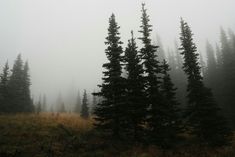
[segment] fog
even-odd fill
[[[102,64],[107,60],[104,51],[105,47],[104,43],[107,33],[108,19],[112,12],[115,14],[118,23],[121,27],[120,31],[124,48],[130,35],[130,31],[133,29],[136,37],[140,35],[138,32],[140,24],[141,8],[141,3],[145,1],[154,31],[152,39],[156,39],[156,34],[160,35],[164,48],[173,47],[175,40],[178,40],[180,31],[179,26],[180,17],[183,17],[189,24],[193,31],[195,40],[200,51],[204,52],[205,42],[207,39],[213,44],[219,41],[219,30],[221,25],[226,29],[230,28],[235,30],[235,0],[179,0],[175,1],[171,0],[107,0],[33,0],[0,0],[0,61],[1,71],[4,63],[8,60],[11,66],[17,55],[21,52],[23,59],[29,61],[31,80],[32,84],[31,89],[32,95],[37,98],[41,94],[46,94],[50,102],[54,101],[59,93],[66,95],[71,95],[79,90],[87,89],[90,93],[97,88],[97,84],[101,83],[102,71]]]

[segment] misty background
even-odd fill
[[[134,30],[136,38],[140,36],[138,32],[140,24],[141,11],[141,3],[145,1],[153,28],[153,34],[152,39],[156,41],[157,34],[161,37],[161,41],[164,49],[173,48],[175,40],[178,41],[179,31],[180,33],[179,25],[180,17],[183,17],[190,25],[194,33],[194,37],[199,51],[205,53],[205,45],[207,38],[214,46],[219,40],[220,25],[226,29],[230,28],[235,31],[235,20],[231,21],[231,19],[235,19],[235,0],[179,0],[175,1],[169,0],[134,0],[129,1],[123,0],[116,1],[114,0],[88,0],[84,1],[80,0],[39,0],[35,1],[29,0],[1,0],[0,3],[0,59],[1,71],[4,64],[8,59],[10,66],[14,61],[18,53],[21,53],[24,60],[29,60],[29,65],[32,85],[31,90],[34,99],[38,99],[39,95],[46,94],[48,103],[55,103],[59,93],[64,96],[65,101],[76,100],[78,88],[82,94],[84,88],[90,93],[97,89],[97,84],[101,83],[102,71],[102,64],[107,60],[104,51],[105,47],[104,42],[107,35],[108,19],[112,13],[115,13],[117,21],[120,26],[121,40],[124,48],[130,36],[130,30]]]

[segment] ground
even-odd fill
[[[28,114],[6,115],[0,115],[0,157],[235,157],[235,141],[231,146],[227,146],[222,148],[208,148],[196,146],[186,146],[177,148],[173,150],[163,150],[155,146],[141,146],[137,144],[134,146],[130,146],[128,142],[122,143],[115,142],[111,139],[104,140],[100,138],[97,132],[93,130],[92,120],[90,119],[85,120],[79,117],[79,115],[73,114],[64,114],[43,113],[39,114]]]

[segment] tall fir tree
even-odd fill
[[[187,110],[186,108],[187,123],[189,127],[189,131],[194,135],[196,135],[199,140],[204,143],[213,146],[218,145],[222,145],[228,142],[228,140],[230,133],[229,129],[227,128],[225,119],[218,113],[219,109],[217,105],[214,100],[213,95],[210,89],[206,88],[203,83],[203,78],[200,71],[201,67],[199,66],[197,48],[193,40],[192,35],[193,35],[191,30],[187,23],[181,19],[181,32],[180,37],[181,45],[180,49],[184,59],[183,68],[187,76],[188,82],[187,90],[188,94],[187,96],[188,100]]]
[[[122,63],[123,59],[122,54],[123,52],[120,39],[119,27],[116,21],[114,13],[112,14],[109,20],[108,36],[106,38],[106,43],[107,47],[105,51],[108,61],[107,63],[103,64],[103,68],[107,70],[103,72],[104,76],[102,79],[103,83],[99,86],[102,90],[94,95],[101,96],[102,102],[98,103],[94,113],[96,122],[95,124],[96,128],[105,131],[111,132],[114,137],[120,137],[120,133],[122,129],[122,121],[123,123],[122,114],[124,109],[125,103],[125,82],[122,76]]]
[[[163,81],[161,85],[161,88],[162,94],[164,98],[164,103],[162,111],[164,111],[164,114],[161,114],[164,126],[163,124],[162,127],[164,127],[164,131],[161,135],[164,140],[162,142],[162,146],[166,147],[170,147],[174,145],[176,143],[178,134],[181,133],[182,129],[181,119],[180,114],[179,105],[180,105],[176,98],[176,92],[177,88],[175,88],[173,82],[172,84],[171,78],[169,74],[170,69],[168,63],[165,61],[167,60],[163,60],[162,70],[163,76]]]
[[[127,47],[125,51],[125,58],[124,56],[125,64],[125,69],[127,73],[126,84],[126,98],[127,96],[126,101],[127,99],[125,110],[122,112],[125,112],[125,117],[127,122],[126,127],[127,131],[135,141],[143,137],[143,128],[146,117],[147,106],[145,96],[144,89],[145,91],[144,78],[143,76],[144,72],[143,67],[141,63],[141,59],[138,53],[136,44],[135,39],[133,36],[133,30],[131,33],[132,36],[128,43]]]
[[[143,2],[142,7],[142,14],[141,21],[142,25],[140,26],[141,30],[139,31],[142,35],[143,36],[139,38],[142,42],[143,46],[140,51],[143,66],[144,66],[145,85],[146,89],[145,92],[146,94],[149,111],[148,118],[147,118],[149,134],[150,138],[149,140],[152,140],[152,142],[160,144],[164,141],[162,134],[164,134],[165,130],[164,123],[164,119],[163,119],[165,112],[163,111],[164,107],[163,97],[161,92],[160,91],[161,77],[161,73],[162,71],[161,66],[158,60],[157,61],[157,56],[155,52],[157,51],[158,46],[154,46],[151,42],[151,37],[150,37],[152,30],[152,25],[149,24],[150,18],[149,20],[149,15],[147,15],[147,10],[145,9],[145,5]]]
[[[86,119],[89,118],[89,114],[88,101],[86,90],[84,90],[83,96],[81,110],[81,114],[80,112],[81,117]]]
[[[23,77],[24,77],[23,70],[23,62],[20,54],[19,54],[16,59],[14,65],[13,64],[12,75],[10,77],[9,84],[10,100],[11,108],[11,112],[24,112],[25,108],[24,103],[24,99],[23,92],[24,94]]]
[[[29,69],[28,62],[26,61],[23,67],[22,74],[23,72],[22,76],[23,74],[22,78],[23,76],[22,81],[23,91],[22,95],[23,99],[22,102],[22,106],[24,106],[24,112],[32,112],[33,110],[33,104],[31,102],[30,86],[31,85],[30,80]]]
[[[3,69],[3,73],[0,76],[0,113],[5,113],[10,112],[11,108],[9,101],[10,101],[9,90],[9,76],[10,78],[9,69],[8,63],[7,61]]]

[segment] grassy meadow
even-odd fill
[[[41,113],[39,114],[28,114],[6,115],[0,115],[0,157],[235,157],[235,141],[231,146],[227,146],[222,148],[208,148],[197,146],[188,145],[180,146],[171,150],[163,150],[155,146],[145,146],[137,144],[134,146],[130,146],[128,139],[123,143],[115,141],[109,138],[100,138],[100,133],[93,130],[92,122],[91,118],[86,120],[75,114],[65,114]]]

